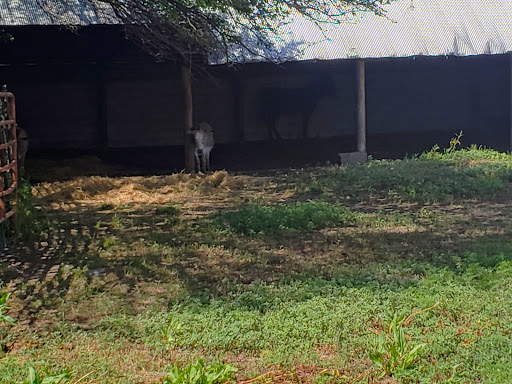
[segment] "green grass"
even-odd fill
[[[216,219],[216,225],[221,228],[227,228],[238,234],[260,234],[275,235],[284,232],[315,230],[331,226],[341,225],[342,226],[351,225],[355,223],[355,215],[348,209],[337,204],[331,204],[321,201],[311,201],[307,202],[299,202],[292,205],[279,205],[275,206],[255,205],[246,205],[235,211],[221,213]]]
[[[463,382],[480,379],[490,383],[506,382],[511,369],[512,314],[508,309],[512,304],[512,264],[506,260],[491,268],[473,265],[460,274],[437,268],[433,268],[414,283],[391,289],[388,284],[375,281],[371,286],[347,287],[344,278],[270,284],[255,282],[242,293],[216,299],[207,304],[192,301],[180,303],[167,312],[117,319],[122,329],[132,328],[132,335],[159,350],[170,348],[208,351],[211,355],[227,353],[249,353],[257,355],[264,364],[292,365],[298,361],[315,361],[322,365],[316,346],[336,344],[336,363],[343,367],[352,360],[365,361],[378,344],[374,332],[383,332],[383,324],[396,313],[407,316],[416,311],[439,304],[429,311],[417,315],[406,329],[409,339],[417,343],[426,343],[413,369],[396,372],[396,377],[403,382],[434,382],[444,377],[444,382]]]
[[[173,204],[169,204],[169,205],[162,207],[157,208],[155,213],[158,215],[164,215],[164,223],[170,225],[175,225],[179,223],[180,221],[179,214],[180,216],[180,209],[174,205]]]
[[[300,191],[343,200],[368,200],[374,198],[425,203],[439,202],[443,203],[465,198],[480,199],[491,196],[509,187],[512,181],[512,156],[489,150],[472,147],[459,151],[443,154],[436,151],[423,154],[416,158],[400,160],[374,160],[357,167],[343,167],[333,168],[307,179],[299,188]]]
[[[41,239],[48,243],[49,258],[41,258],[40,242],[19,244],[27,263],[35,259],[28,277],[17,264],[0,267],[10,296],[0,303],[0,315],[10,315],[18,322],[16,326],[0,323],[0,383],[23,383],[31,367],[43,378],[69,372],[70,382],[100,382],[120,384],[176,382],[198,383],[231,380],[235,365],[239,382],[263,375],[257,382],[297,382],[340,383],[368,382],[427,383],[507,383],[512,375],[512,220],[511,155],[473,147],[458,151],[454,142],[448,150],[437,149],[413,158],[394,161],[373,161],[356,167],[331,167],[266,178],[258,176],[234,179],[223,173],[224,187],[212,186],[205,195],[165,192],[152,201],[165,201],[164,205],[133,204],[112,214],[113,202],[84,204],[79,215],[54,208],[43,210],[55,228]]]
[[[315,279],[268,284],[256,281],[243,291],[215,299],[206,304],[191,300],[176,305],[166,312],[119,316],[113,315],[101,322],[96,328],[85,333],[69,328],[62,328],[51,333],[51,341],[40,340],[40,348],[50,349],[66,343],[83,343],[85,336],[104,344],[121,343],[118,353],[130,345],[142,344],[158,353],[163,353],[170,348],[187,353],[199,350],[203,355],[220,356],[232,353],[248,353],[259,358],[260,364],[291,366],[300,362],[313,362],[321,367],[339,367],[352,366],[352,379],[366,371],[368,375],[378,376],[380,371],[367,363],[379,343],[375,333],[384,333],[384,327],[395,314],[405,317],[438,304],[427,312],[417,314],[405,329],[410,345],[426,344],[411,367],[407,369],[394,371],[393,377],[402,383],[429,382],[469,382],[506,383],[511,372],[512,314],[512,263],[504,260],[493,267],[484,267],[474,264],[461,273],[432,267],[413,283],[391,288],[386,282],[365,284],[367,272],[380,267],[371,265],[360,275],[352,274],[352,279],[361,279],[357,287],[348,287],[346,277],[340,276],[329,280]],[[114,367],[104,366],[89,353],[80,357],[76,364],[83,364],[105,376],[122,376]],[[26,367],[15,360],[7,359],[0,361],[2,379],[12,377],[13,372],[26,376]],[[332,361],[324,361],[318,349],[319,345],[332,345],[335,352]],[[44,366],[53,372],[64,370],[56,359],[46,356]],[[37,359],[41,352],[34,351],[31,359]],[[108,347],[111,355],[117,348]],[[131,382],[122,379],[113,382]]]

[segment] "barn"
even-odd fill
[[[325,25],[323,31],[298,17],[283,27],[281,37],[270,51],[261,53],[274,59],[270,62],[232,47],[232,59],[236,64],[229,64],[212,54],[210,75],[193,78],[194,120],[209,122],[214,128],[217,145],[212,155],[213,168],[238,169],[283,166],[299,166],[337,160],[337,153],[364,150],[375,157],[393,157],[425,150],[437,143],[444,144],[456,133],[463,131],[465,144],[475,143],[503,150],[511,149],[511,99],[512,4],[504,0],[482,1],[468,0],[463,6],[456,0],[397,0],[388,6],[386,18],[362,13],[338,25]],[[96,154],[104,159],[172,170],[183,168],[183,94],[179,69],[174,64],[159,61],[145,53],[125,38],[122,25],[106,9],[81,1],[0,0],[0,22],[3,31],[0,54],[0,79],[16,96],[18,122],[31,136],[31,147],[27,160],[28,168],[32,159],[47,157],[63,158],[85,154]],[[302,116],[297,113],[285,113],[274,123],[283,139],[270,141],[260,96],[275,89],[290,89],[296,94],[311,94],[311,86],[321,78],[328,78],[336,91],[317,100],[308,125],[308,138],[302,134]]]

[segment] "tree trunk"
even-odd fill
[[[193,135],[190,133],[193,128],[193,107],[192,92],[191,75],[190,66],[182,65],[181,69],[182,81],[184,92],[184,141],[185,163],[185,171],[191,173],[195,171],[194,148]]]

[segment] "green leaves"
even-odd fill
[[[227,364],[219,363],[210,365],[206,365],[202,359],[200,359],[194,363],[188,365],[182,369],[175,365],[172,368],[168,375],[164,380],[164,384],[220,384],[228,382],[234,382],[234,373],[238,372],[234,366]]]
[[[112,6],[126,28],[128,37],[137,43],[149,53],[158,58],[201,66],[204,58],[209,54],[215,53],[227,61],[233,60],[238,54],[230,53],[229,49],[232,43],[240,44],[246,54],[274,58],[259,47],[272,45],[272,38],[279,37],[281,25],[290,21],[292,14],[301,15],[318,26],[323,22],[338,23],[357,11],[369,11],[379,15],[384,14],[383,5],[389,0],[349,0],[345,1],[333,0],[314,1],[310,0],[288,0],[282,1],[260,0],[127,0],[101,0]]]
[[[46,377],[42,378],[39,372],[33,367],[29,367],[29,372],[27,377],[23,384],[62,384],[67,383],[70,379],[70,375],[67,371],[57,375],[47,375]]]
[[[16,322],[13,318],[9,316],[4,314],[3,312],[9,309],[9,308],[6,303],[11,294],[9,293],[4,293],[0,298],[0,323],[14,325],[16,324]]]
[[[377,335],[377,348],[370,353],[370,358],[377,369],[377,378],[381,378],[386,375],[392,375],[400,371],[413,368],[415,360],[427,345],[426,343],[421,343],[411,346],[404,331],[405,318],[395,313],[385,330]]]

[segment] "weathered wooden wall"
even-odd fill
[[[507,56],[478,56],[480,57],[450,58],[438,57],[434,58],[400,59],[370,61],[367,66],[367,91],[368,133],[396,133],[405,132],[409,133],[435,131],[457,132],[464,131],[466,144],[470,140],[482,145],[495,145],[501,142],[507,134],[508,116],[508,108],[507,104],[510,99],[510,91],[508,87]]]
[[[16,98],[17,118],[19,124],[26,129],[31,139],[31,148],[45,147],[84,148],[93,148],[97,146],[98,135],[97,90],[95,74],[81,66],[76,67],[48,65],[27,65],[23,66],[0,66],[0,82],[7,85],[8,89],[14,93]]]
[[[157,63],[125,40],[119,29],[111,30],[106,27],[87,29],[75,33],[65,30],[40,27],[16,30],[15,43],[0,52],[0,78],[16,96],[19,122],[31,135],[31,149],[96,149],[177,146],[183,143],[183,100],[178,68],[171,64]],[[464,131],[465,141],[505,149],[509,139],[510,72],[507,56],[481,56],[462,58],[434,57],[368,60],[366,65],[367,83],[367,123],[369,148],[373,137],[406,135],[422,137],[429,132],[445,133],[447,138],[460,130]],[[265,87],[302,87],[320,75],[329,74],[336,86],[336,96],[321,100],[312,116],[310,127],[311,137],[325,138],[356,136],[356,86],[354,61],[340,60],[328,62],[299,62],[278,66],[271,64],[252,64],[231,68],[213,67],[210,76],[196,77],[194,81],[195,122],[208,121],[213,125],[217,143],[234,143],[266,140],[265,124],[257,100],[257,94]],[[277,126],[285,139],[300,138],[300,116],[284,116]],[[405,145],[397,139],[397,145]]]
[[[102,77],[104,82],[105,92],[105,126],[107,139],[106,148],[149,146],[167,146],[183,142],[183,118],[180,112],[183,108],[182,88],[178,76],[173,76],[171,68],[167,74],[164,69],[154,68],[150,70],[133,69],[129,72],[120,68],[114,71],[103,71]]]
[[[483,145],[500,145],[508,134],[510,91],[508,87],[508,58],[504,56],[482,56],[478,57],[453,58],[437,57],[367,60],[366,70],[367,120],[368,135],[420,134],[431,131],[444,131],[449,135],[463,130],[467,139]],[[267,68],[263,69],[247,69],[244,74],[244,88],[246,95],[244,133],[247,140],[259,140],[265,137],[264,123],[256,101],[256,94],[262,87],[296,87],[304,84],[319,73],[330,73],[336,85],[337,91],[336,97],[322,100],[312,116],[311,131],[314,137],[327,137],[356,134],[356,90],[354,61],[338,61],[329,63],[296,63],[286,66],[289,70]],[[287,116],[280,121],[279,127],[286,138],[297,138],[300,131],[300,117]]]

